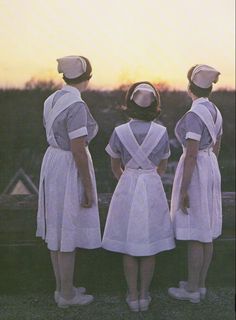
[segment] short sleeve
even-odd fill
[[[114,130],[112,134],[108,144],[106,148],[105,149],[108,154],[113,158],[121,158],[121,143],[119,138],[115,130]]]
[[[188,112],[185,117],[185,129],[186,133],[185,138],[186,140],[189,139],[200,141],[204,128],[204,124],[200,118],[199,117],[199,116],[192,112]]]
[[[69,107],[67,118],[67,129],[70,140],[83,136],[87,136],[88,135],[87,126],[87,113],[85,104],[81,102],[76,102]]]

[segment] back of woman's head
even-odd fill
[[[76,84],[89,80],[92,76],[92,69],[90,61],[85,57],[81,56],[68,56],[61,58],[57,59],[58,63],[58,71],[59,73],[63,73],[63,77],[64,81],[68,84]]]
[[[189,81],[189,90],[197,97],[207,97],[209,96],[211,92],[213,87],[213,83],[217,83],[220,72],[215,69],[214,68],[207,65],[199,64],[201,65],[196,65],[190,68],[190,69],[187,74],[187,77]]]
[[[143,82],[138,82],[133,84],[129,89],[126,95],[125,102],[126,109],[126,113],[129,117],[145,121],[151,121],[159,117],[160,111],[160,96],[158,90],[149,82],[145,81]]]

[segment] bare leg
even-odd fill
[[[59,267],[58,256],[59,252],[57,251],[50,251],[51,260],[52,264],[55,277],[56,283],[56,291],[60,291],[61,289],[61,285],[60,272]]]
[[[189,241],[188,244],[188,284],[186,289],[189,291],[193,292],[198,290],[199,286],[200,273],[203,265],[203,243],[196,241]]]
[[[123,255],[123,264],[124,272],[126,280],[128,287],[129,293],[129,297],[131,301],[134,301],[138,299],[138,292],[137,288],[138,274],[138,259],[135,257],[128,255]]]
[[[74,267],[75,261],[75,251],[71,252],[59,252],[58,255],[59,268],[60,272],[61,286],[61,296],[66,299],[68,300],[74,297],[75,294],[73,288]]]
[[[208,270],[211,262],[212,261],[213,251],[213,243],[204,243],[203,246],[203,263],[200,274],[199,283],[199,287],[201,288],[205,288],[205,283],[207,275]]]
[[[146,299],[148,296],[149,288],[153,277],[155,266],[155,256],[146,256],[148,257],[143,257],[141,258],[140,267],[140,280],[141,284],[140,285],[140,299]]]

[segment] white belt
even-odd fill
[[[203,150],[198,150],[198,154],[202,154],[207,153],[208,155],[212,154],[210,153],[213,152],[213,148],[211,146],[210,148],[202,149]],[[183,147],[183,154],[186,154],[186,149],[187,148]]]
[[[208,148],[206,149],[200,150],[197,152],[201,154],[202,153],[208,153],[210,155],[212,151],[213,153],[213,148]]]
[[[59,147],[55,146],[49,145],[48,149],[50,149],[60,151],[64,153],[71,153],[71,151],[69,150],[65,150]]]
[[[157,173],[156,168],[148,169],[137,168],[133,168],[125,167],[125,171],[128,171],[139,174],[146,173]]]

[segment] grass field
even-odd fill
[[[150,310],[145,313],[134,314],[129,311],[124,301],[126,286],[122,272],[121,255],[107,252],[101,249],[92,251],[80,250],[77,256],[75,279],[76,283],[86,287],[89,293],[95,294],[95,302],[88,306],[71,308],[64,310],[58,309],[53,300],[54,281],[47,248],[39,242],[37,246],[1,246],[0,281],[0,320],[7,320],[94,320],[130,320],[134,319],[169,320],[234,320],[234,240],[216,240],[215,245],[215,254],[208,278],[208,284],[209,292],[207,300],[197,305],[186,302],[172,300],[167,294],[167,287],[176,285],[179,279],[185,279],[186,269],[186,244],[178,241],[176,250],[160,253],[156,258],[157,264],[151,290],[153,300]]]
[[[188,302],[176,301],[170,299],[167,295],[166,290],[161,289],[152,291],[153,302],[148,312],[136,314],[129,311],[125,303],[122,295],[117,295],[99,294],[95,295],[96,300],[90,306],[77,307],[73,307],[66,309],[60,309],[56,307],[52,299],[52,295],[47,293],[33,294],[27,294],[1,297],[1,320],[8,320],[77,320],[131,320],[135,319],[158,320],[216,320],[234,320],[233,297],[233,288],[214,288],[209,290],[209,292],[207,300],[197,305],[192,304]]]

